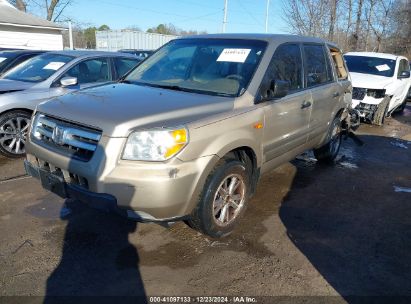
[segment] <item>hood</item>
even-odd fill
[[[64,119],[98,128],[103,130],[103,134],[112,137],[126,137],[135,128],[171,127],[185,124],[206,116],[232,110],[234,103],[234,98],[205,95],[130,84],[111,84],[82,90],[64,95],[38,105],[37,111]]]
[[[350,72],[353,87],[363,88],[374,89],[382,89],[386,87],[388,85],[392,83],[392,77],[387,77],[368,74]]]
[[[2,94],[19,91],[25,90],[35,85],[36,83],[25,82],[12,80],[4,79],[0,79],[0,94]]]

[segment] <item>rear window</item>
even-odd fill
[[[383,58],[363,56],[359,56],[345,55],[344,57],[350,72],[360,73],[365,74],[369,74],[387,77],[392,77],[394,74],[396,60]]]

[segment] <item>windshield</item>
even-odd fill
[[[392,77],[394,74],[396,60],[392,59],[388,59],[375,57],[359,56],[353,56],[348,55],[344,56],[346,61],[349,71],[359,73],[369,74],[388,77]]]
[[[138,66],[126,77],[125,81],[142,85],[146,85],[205,94],[225,96],[239,96],[245,91],[258,65],[266,47],[267,43],[263,41],[253,40],[225,39],[181,39],[172,41],[160,49]]]
[[[73,57],[64,55],[54,54],[42,54],[44,55],[37,56],[30,59],[17,66],[4,74],[2,78],[11,80],[15,80],[27,82],[40,82],[45,80],[48,78],[68,62],[72,60]]]

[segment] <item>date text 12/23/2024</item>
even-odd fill
[[[187,296],[153,296],[148,298],[149,303],[256,303],[258,302],[255,297],[241,296],[225,297],[227,296],[197,296],[193,297]]]

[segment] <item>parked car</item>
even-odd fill
[[[0,51],[0,76],[4,74],[7,71],[21,63],[33,57],[41,54],[45,52],[43,51],[29,50],[2,50],[4,51]]]
[[[141,59],[141,61],[152,55],[155,51],[153,50],[148,50],[130,49],[122,49],[117,52],[132,54],[136,56],[137,58]]]
[[[95,85],[117,80],[140,62],[134,57],[130,55],[108,52],[72,51],[61,51],[59,52],[49,52],[30,59],[5,73],[0,80],[0,154],[9,157],[21,157],[25,152],[26,137],[32,112],[38,104],[50,98]]]
[[[386,117],[396,110],[402,111],[405,107],[406,103],[406,97],[411,84],[410,71],[410,66],[407,58],[390,54],[365,52],[350,52],[344,56],[351,76],[353,87],[353,107],[359,111],[362,118],[367,121],[377,125],[382,125]]]
[[[250,197],[254,193],[260,175],[292,159],[307,149],[313,149],[317,160],[331,162],[338,153],[341,142],[341,132],[349,122],[348,108],[351,103],[351,86],[341,53],[337,47],[320,39],[286,35],[222,34],[178,39],[170,42],[134,69],[121,83],[93,88],[65,95],[39,105],[34,116],[27,146],[26,170],[28,174],[40,179],[43,187],[63,197],[70,197],[106,210],[113,210],[134,220],[149,221],[173,221],[184,219],[193,227],[212,237],[221,237],[229,234],[243,213]]]

